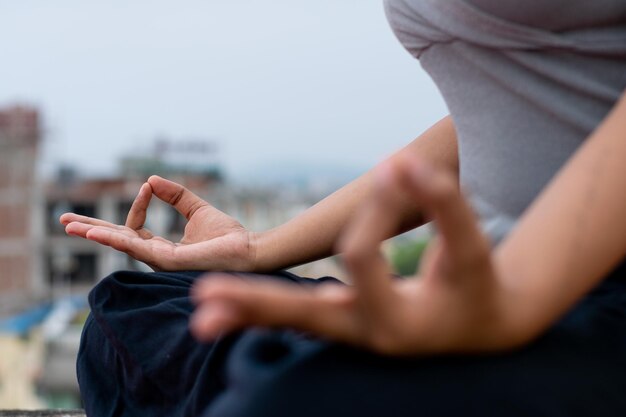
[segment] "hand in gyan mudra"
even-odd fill
[[[129,211],[125,225],[116,225],[103,220],[70,213],[63,214],[59,219],[65,227],[66,233],[94,241],[126,253],[135,259],[145,263],[155,270],[173,271],[178,270],[250,270],[254,262],[254,255],[251,251],[250,240],[254,238],[240,223],[203,200],[181,185],[157,176],[152,176],[142,186]],[[155,235],[144,227],[147,211],[152,195],[173,206],[187,221],[182,239],[178,242],[173,242]]]
[[[489,243],[479,229],[474,215],[461,193],[453,176],[412,158],[404,158],[385,163],[377,169],[375,186],[369,201],[362,206],[346,229],[339,243],[339,248],[354,285],[322,284],[311,288],[269,280],[249,279],[216,273],[198,281],[192,293],[197,307],[190,324],[193,335],[203,340],[211,340],[224,333],[250,326],[298,329],[329,339],[359,346],[385,354],[402,355],[448,352],[464,352],[498,350],[515,346],[522,341],[509,334],[505,303]],[[389,268],[379,250],[381,241],[391,234],[397,222],[400,197],[410,197],[435,223],[438,233],[427,251],[416,279],[398,279],[389,277]]]

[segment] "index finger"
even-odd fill
[[[171,205],[188,220],[189,220],[198,209],[209,204],[183,186],[174,182],[168,180],[155,175],[153,175],[148,180],[149,185],[152,187],[152,192],[161,200]]]
[[[125,225],[134,230],[140,229],[144,226],[146,219],[146,215],[153,191],[149,183],[145,182],[141,187],[129,211]]]

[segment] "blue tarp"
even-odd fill
[[[69,296],[56,301],[55,303],[47,302],[21,313],[5,319],[0,319],[0,334],[9,334],[21,336],[27,334],[31,328],[42,323],[53,309],[56,303],[68,302],[78,311],[87,307],[87,302],[84,296]]]
[[[43,305],[33,308],[25,312],[0,321],[0,334],[5,333],[3,334],[25,335],[32,327],[41,323],[47,316],[52,309],[52,304],[48,303]]]

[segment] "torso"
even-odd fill
[[[581,143],[607,114],[626,87],[626,1],[600,0],[605,9],[590,13],[598,7],[597,2],[554,0],[522,2],[486,0],[386,0],[386,10],[393,29],[407,50],[418,58],[439,87],[457,127],[462,184],[469,193],[488,233],[496,242],[506,235],[521,214]]]

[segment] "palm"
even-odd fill
[[[70,213],[62,215],[61,222],[65,225],[67,234],[76,235],[112,247],[125,253],[157,270],[241,270],[250,268],[253,256],[249,249],[250,233],[236,220],[215,208],[178,184],[153,176],[140,190],[128,214],[126,224],[122,226],[91,218]],[[152,194],[173,206],[188,221],[180,242],[176,243],[155,235],[144,227],[147,210]]]
[[[234,232],[246,232],[241,224],[229,216],[212,207],[207,205],[200,208],[189,219],[185,227],[183,236],[179,243],[184,244],[192,244],[214,239],[224,238],[224,236]]]
[[[253,255],[249,251],[251,234],[236,220],[213,207],[208,204],[199,208],[189,219],[180,242],[175,247],[181,260],[188,260],[187,264],[196,264],[202,270],[228,269],[241,270],[250,268],[249,263]],[[204,258],[212,258],[211,261],[200,262]],[[192,259],[200,261],[195,263]]]

